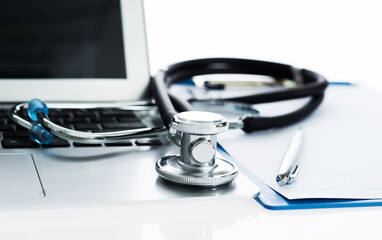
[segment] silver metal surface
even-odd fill
[[[44,127],[48,128],[54,135],[69,140],[84,143],[101,143],[118,142],[124,140],[139,138],[143,138],[164,135],[168,134],[166,129],[164,127],[156,128],[144,128],[131,130],[97,133],[78,131],[66,128],[54,123],[47,116],[41,120],[43,120]],[[54,103],[47,104],[49,107],[59,109],[61,108],[72,109],[78,108],[93,109],[112,108],[122,110],[141,110],[154,111],[154,106],[145,106],[143,102],[137,102],[138,105],[128,105],[119,103],[113,104],[94,104]],[[20,103],[13,107],[10,112],[10,118],[16,123],[29,130],[32,128],[32,123],[20,117],[19,114],[22,109],[27,109],[28,103]],[[175,144],[180,146],[180,139],[175,135],[170,135],[170,140]],[[232,127],[242,127],[242,120],[238,120],[231,123]],[[181,118],[180,118],[177,126],[184,125]],[[217,127],[211,124],[210,128],[216,131]]]
[[[43,188],[39,186],[37,177],[32,178],[37,188],[30,187],[24,192],[19,193],[12,201],[6,198],[0,198],[0,209],[55,207],[64,207],[121,204],[133,202],[167,200],[175,198],[214,197],[241,197],[250,198],[260,194],[257,186],[243,175],[239,175],[234,182],[219,187],[207,188],[195,188],[173,184],[159,177],[154,166],[156,161],[163,156],[179,153],[179,148],[171,144],[166,144],[158,147],[138,146],[133,142],[133,146],[127,147],[85,147],[77,148],[73,146],[66,148],[7,149],[0,148],[1,154],[26,154],[33,157],[36,170],[39,174]],[[23,162],[11,161],[19,172],[12,176],[16,179],[21,175],[27,175],[30,168],[23,167]],[[19,189],[29,184],[24,184],[19,181],[4,181],[8,189]],[[32,126],[29,122],[16,115],[12,117],[27,127]],[[28,104],[21,104],[15,107],[19,110]],[[61,104],[65,108],[77,105]],[[29,189],[34,191],[33,196],[28,194]],[[59,107],[48,103],[48,106],[54,108]],[[33,197],[22,197],[26,194]],[[47,192],[45,197],[43,191]],[[87,108],[92,107],[87,104]],[[149,106],[148,111],[151,111]]]
[[[159,160],[156,165],[156,170],[160,176],[169,181],[181,184],[197,186],[214,187],[229,183],[230,182],[235,179],[238,174],[238,170],[236,166],[232,163],[224,159],[219,158],[215,158],[215,162],[214,166],[210,167],[198,167],[186,166],[181,163],[180,156],[176,155],[167,156]]]
[[[298,156],[302,145],[303,139],[303,132],[302,128],[299,128],[294,135],[283,158],[280,168],[276,177],[276,181],[279,185],[283,186],[284,185],[293,183],[294,180],[297,175],[299,168],[299,160]]]
[[[39,177],[35,164],[34,160],[31,154],[21,153],[8,154],[4,153],[0,153],[0,202],[10,201],[16,201],[19,199],[31,200],[36,199],[44,199],[45,192],[41,183]]]
[[[16,123],[25,128],[29,130],[33,127],[32,126],[31,122],[28,121],[24,119],[19,116],[19,112],[24,108],[27,109],[28,103],[20,103],[11,108],[11,109],[9,113],[9,117]]]
[[[207,163],[214,159],[216,150],[212,143],[207,139],[203,138],[199,138],[198,140],[193,141],[191,145],[190,146],[190,154],[192,158],[196,161],[200,163]]]
[[[16,181],[4,181],[3,195],[0,199],[0,209],[4,210],[25,208],[66,207],[108,205],[117,205],[140,202],[166,201],[172,199],[185,199],[205,197],[243,197],[247,199],[259,195],[259,188],[245,176],[241,173],[232,183],[216,188],[199,188],[176,185],[164,180],[158,176],[154,166],[156,161],[164,155],[173,155],[178,152],[178,148],[170,144],[154,147],[143,146],[119,147],[86,147],[78,148],[72,147],[62,148],[12,149],[0,149],[1,154],[27,153],[33,156],[46,193],[44,197],[33,167],[23,168],[24,161],[8,161],[17,171],[13,176]],[[10,200],[5,190],[15,190],[23,187],[25,191],[20,192]],[[33,178],[19,179],[19,176],[28,175],[31,168],[34,172]],[[4,171],[9,171],[8,167],[3,166]],[[30,181],[27,185],[22,180]],[[32,182],[35,187],[31,187]]]
[[[180,156],[176,158],[177,168],[168,168],[164,160],[158,160],[157,165],[157,172],[165,179],[183,184],[213,187],[227,183],[233,180],[238,174],[236,166],[226,160],[216,159],[215,157],[217,146],[217,134],[228,130],[228,123],[226,119],[218,114],[208,112],[192,111],[180,113],[174,116],[171,123],[170,132],[170,139],[174,142],[179,142],[176,138],[180,139]],[[167,130],[163,127],[157,128],[146,128],[112,132],[96,133],[77,131],[63,127],[52,122],[45,114],[41,112],[37,116],[40,123],[53,134],[64,139],[77,142],[88,143],[101,143],[118,142],[124,140],[149,137],[168,134]],[[26,102],[15,106],[11,109],[10,116],[17,123],[25,127],[30,129],[32,124],[19,116],[19,111],[26,106]],[[67,108],[67,105],[62,106]]]
[[[167,131],[164,127],[156,128],[142,128],[138,129],[108,132],[92,133],[94,132],[85,132],[69,129],[56,124],[52,122],[47,118],[43,118],[43,126],[49,128],[50,132],[59,137],[69,140],[84,143],[102,143],[119,142],[123,140],[152,137],[163,135],[167,135]]]
[[[96,133],[79,131],[66,128],[54,123],[45,115],[41,120],[41,124],[53,134],[64,139],[84,143],[102,143],[119,142],[123,140],[152,137],[156,136],[167,135],[167,131],[164,127],[152,128],[144,128],[129,130],[109,132],[104,132]],[[10,112],[11,119],[18,124],[30,130],[32,126],[31,122],[27,121],[19,116],[19,112],[24,108],[27,108],[28,103],[22,103],[13,107]],[[152,106],[129,106],[118,104],[103,104],[101,108],[105,107],[123,110],[153,110]],[[74,106],[78,107],[78,104],[49,104],[49,107],[58,108],[74,108]],[[100,105],[96,104],[80,104],[87,109],[100,109]]]
[[[210,187],[214,187],[225,184],[232,181],[238,174],[237,166],[224,159],[216,158],[217,140],[217,134],[228,130],[228,123],[225,118],[218,114],[208,112],[194,111],[189,111],[180,113],[174,116],[170,125],[171,140],[177,142],[180,138],[180,156],[174,155],[164,157],[158,160],[156,166],[156,170],[161,177],[172,182],[187,185]]]
[[[217,141],[217,134],[228,130],[228,123],[225,118],[218,114],[208,112],[196,111],[190,111],[186,112],[182,112],[174,116],[170,125],[170,132],[176,131],[172,134],[180,138],[180,157],[182,163],[192,166],[213,166],[215,163],[215,156]]]
[[[181,137],[180,156],[184,164],[198,166],[212,166],[214,163],[214,159],[216,150],[217,142],[217,135],[196,135],[187,133],[182,133]],[[210,146],[209,152],[207,149],[208,156],[200,156],[199,157],[201,149],[198,149],[196,146],[203,142],[208,142]],[[209,161],[205,161],[206,158],[209,158]],[[194,154],[198,156],[196,159],[194,156]]]
[[[228,123],[226,119],[219,114],[209,112],[197,111],[189,111],[185,112],[182,112],[174,116],[171,123],[171,128],[175,129],[176,131],[184,133],[197,134],[204,135],[202,134],[207,134],[211,135],[220,133],[228,130]]]
[[[231,120],[229,122],[229,129],[242,129],[244,126],[243,120],[241,118],[237,118],[239,119]]]

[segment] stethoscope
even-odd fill
[[[246,133],[286,126],[301,120],[313,112],[322,102],[328,82],[322,75],[309,70],[296,68],[289,65],[264,61],[223,58],[214,58],[212,59],[203,59],[181,62],[170,66],[165,70],[160,70],[151,80],[150,85],[151,91],[163,123],[163,127],[96,133],[78,131],[66,128],[51,121],[48,116],[49,110],[45,103],[37,99],[33,99],[28,103],[21,103],[14,106],[10,111],[10,118],[20,125],[30,130],[31,139],[40,144],[48,144],[53,141],[54,135],[64,139],[85,143],[100,143],[119,142],[123,140],[149,137],[161,135],[168,135],[170,141],[180,147],[180,154],[167,156],[158,160],[156,164],[156,171],[163,178],[169,181],[185,185],[209,187],[214,187],[229,183],[238,176],[238,170],[235,164],[228,160],[216,156],[217,148],[217,134],[224,132],[232,128],[242,128]],[[309,101],[299,109],[286,114],[270,117],[264,117],[257,115],[242,116],[230,124],[225,117],[216,113],[200,111],[194,111],[190,102],[171,93],[168,89],[174,84],[196,76],[210,74],[229,74],[248,74],[270,76],[278,82],[288,79],[296,83],[294,88],[286,88],[243,96],[220,99],[218,101],[229,101],[246,104],[258,104],[299,98],[310,97]],[[28,115],[33,122],[28,121],[19,116],[22,108],[28,108]],[[89,105],[88,108],[102,108],[98,105]],[[110,107],[124,108],[121,106],[105,106]]]

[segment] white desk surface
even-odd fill
[[[314,69],[328,76],[332,80],[364,81],[368,85],[382,92],[377,63],[382,51],[380,44],[382,37],[377,25],[381,22],[378,6],[362,2],[357,3],[322,1],[316,4],[294,1],[283,2],[244,1],[201,1],[145,0],[152,71],[176,61],[198,57],[243,57],[279,61]],[[382,235],[380,224],[382,213],[382,207],[276,211],[266,210],[252,199],[238,198],[204,198],[199,200],[192,199],[135,203],[121,206],[89,207],[80,208],[4,211],[0,211],[0,239],[7,239],[180,239],[315,239],[379,239]],[[313,14],[294,6],[314,9],[319,13]],[[300,30],[309,27],[306,33]],[[293,10],[300,13],[289,12]],[[300,35],[294,33],[301,31]]]
[[[253,200],[245,199],[214,199],[160,201],[153,203],[144,203],[122,206],[69,209],[60,209],[1,212],[0,217],[0,239],[90,239],[94,240],[103,239],[156,239],[160,240],[165,239],[188,239],[192,240],[199,239],[296,239],[380,239],[382,235],[382,230],[380,226],[380,216],[382,216],[382,208],[362,208],[274,211],[264,209]]]

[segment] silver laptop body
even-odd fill
[[[165,138],[139,139],[112,145],[103,144],[94,146],[58,141],[55,146],[36,146],[30,143],[25,131],[11,122],[6,115],[7,109],[14,103],[39,98],[47,102],[52,109],[57,105],[79,108],[74,110],[60,110],[50,113],[57,121],[78,130],[89,131],[117,130],[111,126],[125,126],[129,117],[146,126],[156,126],[161,125],[155,106],[148,104],[149,96],[148,92],[149,72],[142,0],[80,0],[50,1],[46,0],[30,1],[25,0],[22,4],[10,1],[0,11],[7,23],[0,32],[3,43],[0,47],[3,57],[0,61],[0,99],[1,103],[0,128],[1,143],[0,152],[0,209],[47,207],[59,207],[107,204],[120,204],[128,202],[199,196],[246,194],[257,191],[245,178],[240,177],[232,184],[217,191],[209,191],[170,184],[159,178],[155,171],[155,162],[165,155],[178,153],[178,149],[170,144]],[[85,106],[94,104],[122,106],[133,109],[140,105],[139,111],[129,112],[126,117],[122,112],[106,109],[96,113],[87,110]],[[85,128],[92,125],[98,129]]]

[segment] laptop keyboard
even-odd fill
[[[113,131],[133,129],[147,127],[134,113],[133,111],[115,110],[73,109],[50,109],[49,118],[54,122],[65,127],[81,131],[96,132]],[[1,142],[2,148],[37,148],[41,146],[30,139],[29,132],[25,128],[16,125],[13,121],[8,118],[8,110],[4,109],[0,109],[0,132],[2,136]],[[72,147],[98,147],[105,146],[109,147],[122,146],[130,147],[135,146],[156,146],[164,144],[160,138],[149,138],[123,141],[121,142],[101,144],[87,144],[75,142],[71,142],[55,137],[54,141],[48,145],[42,145],[43,148],[59,148]],[[27,112],[25,111],[20,114],[23,118],[28,119]]]

